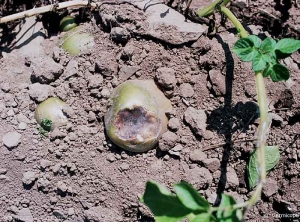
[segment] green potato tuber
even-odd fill
[[[63,18],[60,22],[60,30],[63,31],[68,31],[78,26],[78,25],[75,20],[75,17],[71,16],[67,16]]]
[[[43,129],[47,131],[51,131],[57,127],[68,124],[67,123],[67,118],[63,113],[63,107],[65,107],[66,103],[56,97],[51,97],[53,98],[49,98],[38,105],[35,111],[35,118],[39,125],[40,124]]]
[[[72,55],[77,55],[82,52],[86,51],[87,49],[91,49],[95,45],[94,38],[92,35],[83,31],[81,26],[74,28],[70,31],[64,34],[61,39],[60,38],[59,44],[65,51]]]
[[[144,152],[154,148],[162,134],[166,132],[168,120],[165,114],[166,112],[171,110],[171,103],[158,88],[155,84],[153,80],[129,80],[118,86],[114,91],[110,99],[110,105],[104,119],[105,123],[106,133],[113,143],[126,150],[134,152]]]

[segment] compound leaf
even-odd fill
[[[246,62],[251,61],[253,60],[258,53],[258,51],[254,48],[254,44],[250,39],[246,38],[240,38],[235,44],[233,48],[233,52],[236,53],[241,60]]]
[[[238,222],[242,220],[242,213],[240,209],[233,209],[233,205],[237,204],[233,197],[230,197],[232,196],[226,194],[222,194],[222,197],[221,202],[219,208],[217,212],[217,218],[218,222]]]
[[[188,208],[194,211],[197,210],[208,212],[210,206],[207,200],[204,199],[191,185],[186,182],[182,181],[174,186],[175,192],[177,195],[177,196],[183,205]]]
[[[257,150],[256,150],[251,154],[247,167],[248,175],[248,179],[250,188],[252,188],[256,186],[259,179],[259,172],[258,159]],[[265,146],[265,158],[266,172],[268,172],[276,166],[279,161],[280,157],[279,149],[278,146]]]
[[[250,35],[246,38],[248,39],[252,42],[255,48],[260,48],[261,44],[262,43],[260,38],[258,36],[254,35]]]
[[[268,38],[264,39],[260,47],[260,48],[262,52],[262,53],[266,53],[271,52],[275,50],[276,42],[274,39],[267,37]]]
[[[154,215],[156,222],[176,222],[181,220],[189,215],[192,211],[183,205],[178,198],[178,197],[171,193],[168,189],[154,181],[148,181],[146,185],[146,189],[141,201],[145,203],[150,209]]]
[[[263,72],[263,76],[265,77],[270,76],[273,81],[276,82],[284,80],[288,80],[290,76],[290,73],[287,67],[278,63],[274,63],[276,64],[268,64],[264,71]]]
[[[281,52],[282,53],[287,54],[291,54],[295,52],[300,49],[300,40],[298,40],[290,38],[286,38],[279,40],[276,44],[276,45],[275,49]]]
[[[212,215],[209,213],[203,213],[198,215],[190,222],[215,222],[216,220],[213,215]]]
[[[255,71],[259,71],[263,70],[266,66],[267,63],[266,62],[262,54],[258,53],[258,55],[253,59],[252,64],[252,69]]]

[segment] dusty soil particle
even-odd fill
[[[95,64],[95,71],[98,72],[107,77],[111,77],[117,74],[118,68],[118,63],[116,62],[115,55],[111,53],[103,51],[99,56]]]
[[[119,27],[113,27],[111,30],[110,35],[112,40],[118,43],[126,43],[130,38],[130,34],[126,29]]]
[[[31,76],[33,80],[43,84],[52,82],[56,79],[62,74],[64,70],[63,66],[55,62],[52,58],[48,57],[44,57],[43,56],[36,58],[32,59],[31,63],[32,71],[33,69],[32,76]]]
[[[205,159],[202,161],[205,167],[212,173],[216,172],[215,171],[220,169],[221,164],[219,159],[217,158],[208,158],[210,159]]]
[[[49,97],[53,95],[54,89],[52,86],[47,85],[38,83],[34,83],[34,84],[29,85],[29,90],[28,92],[31,98],[38,102],[41,102],[45,100]]]
[[[206,122],[207,118],[204,110],[198,110],[192,107],[188,107],[184,114],[184,119],[186,122],[191,128],[194,133],[200,136],[203,136],[205,132],[206,128]]]
[[[272,179],[273,178],[268,178],[265,185],[263,189],[263,193],[266,197],[270,197],[277,192],[279,188],[277,184],[277,181]]]
[[[180,120],[178,118],[172,117],[174,118],[169,119],[168,126],[170,129],[170,130],[175,131],[177,131],[180,127],[181,123],[180,125]]]
[[[159,144],[159,149],[162,151],[168,151],[174,147],[178,139],[178,136],[174,133],[170,131],[168,131],[166,132],[162,135],[161,141],[160,139]]]
[[[9,132],[7,133],[3,136],[2,141],[5,146],[10,149],[11,148],[17,147],[21,142],[22,135],[20,133],[16,132]]]
[[[226,81],[225,80],[225,76],[218,70],[214,69],[209,71],[209,75],[212,86],[212,88],[214,92],[217,96],[220,96],[225,95],[226,91],[225,85]]]
[[[174,89],[177,82],[175,75],[175,70],[171,68],[166,67],[162,67],[158,69],[157,68],[157,73],[155,77],[159,85],[168,90]]]
[[[226,187],[231,188],[235,188],[239,186],[239,180],[236,172],[234,168],[230,167],[227,168],[226,177]]]
[[[187,98],[192,97],[194,94],[194,90],[192,86],[188,83],[184,83],[180,85],[180,90],[182,97]]]
[[[191,152],[189,157],[192,162],[201,163],[206,159],[207,159],[207,155],[202,151],[199,149],[197,149]]]
[[[23,173],[23,177],[22,180],[25,185],[30,185],[36,180],[36,176],[37,176],[35,172],[31,171],[26,171],[28,172]]]
[[[123,65],[120,69],[118,73],[118,77],[121,82],[123,82],[128,79],[133,75],[139,70],[141,69],[137,66],[131,66]]]
[[[212,182],[212,175],[206,168],[200,167],[195,166],[194,168],[190,169],[187,170],[184,175],[184,180],[185,180],[190,183],[198,190],[203,189],[207,189],[207,188]]]

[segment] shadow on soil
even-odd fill
[[[218,183],[217,192],[217,197],[214,204],[217,205],[221,199],[221,195],[224,191],[226,186],[227,181],[227,177],[226,175],[228,163],[232,150],[233,134],[239,130],[246,131],[249,125],[255,120],[258,115],[258,107],[255,103],[251,102],[243,103],[239,102],[234,106],[232,106],[232,89],[234,77],[234,61],[229,47],[227,43],[225,43],[219,35],[214,36],[222,46],[225,53],[226,61],[226,74],[225,78],[226,84],[226,92],[224,100],[224,106],[220,107],[213,111],[208,117],[208,125],[207,130],[215,131],[219,134],[224,135],[226,144],[223,148],[222,158],[221,163],[221,175]]]

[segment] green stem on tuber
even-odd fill
[[[259,180],[257,186],[251,198],[242,205],[237,205],[237,204],[233,206],[234,209],[238,207],[246,208],[246,210],[250,209],[260,198],[261,193],[266,179],[265,153],[265,145],[267,137],[267,133],[269,128],[269,122],[267,104],[266,91],[263,77],[262,72],[256,72],[255,74],[256,86],[257,90],[258,102],[260,114],[260,123],[258,131],[258,139],[257,144],[258,154]],[[222,13],[226,15],[236,28],[239,33],[241,38],[244,38],[248,36],[248,34],[241,23],[229,9],[224,6],[230,1],[223,1],[218,8]]]
[[[229,0],[217,0],[215,1],[209,5],[196,11],[196,15],[197,14],[201,17],[206,17],[210,15],[214,12],[217,5],[222,4],[220,5],[225,6],[231,1]]]

